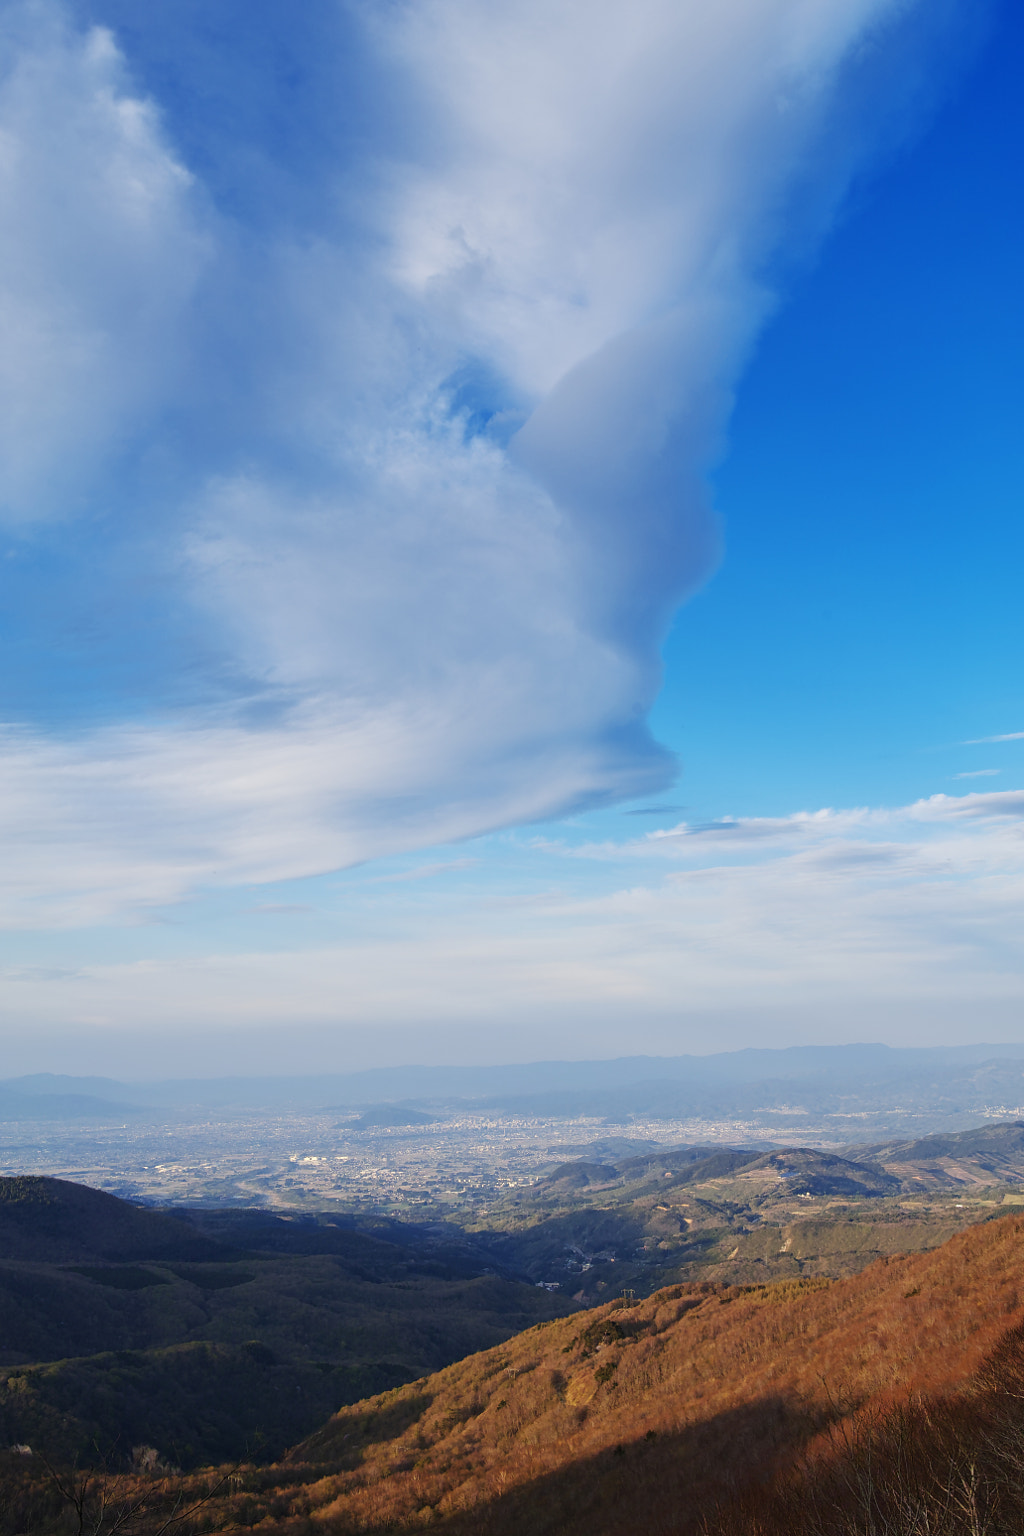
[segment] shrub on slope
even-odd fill
[[[1008,1536],[1024,1529],[1024,1327],[1010,1328],[984,1365],[956,1393],[912,1398],[885,1408],[871,1407],[831,1425],[771,1487],[752,1488],[724,1504],[706,1525],[707,1536],[877,1536]]]

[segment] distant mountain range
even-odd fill
[[[153,1107],[104,1098],[85,1092],[70,1091],[65,1089],[24,1091],[19,1087],[19,1079],[11,1083],[0,1083],[0,1122],[27,1122],[48,1121],[63,1122],[98,1121],[109,1124],[152,1119],[159,1113],[160,1118],[177,1117],[178,1111],[169,1109],[157,1112]],[[131,1090],[127,1086],[111,1083],[111,1087],[128,1094]],[[53,1078],[54,1083],[74,1083],[80,1080]],[[32,1083],[35,1079],[24,1079],[20,1082]]]
[[[599,1116],[618,1121],[634,1116],[669,1119],[799,1112],[854,1121],[894,1102],[955,1126],[957,1118],[986,1112],[1012,1113],[1024,1103],[1024,1045],[986,1044],[956,1047],[894,1048],[879,1044],[744,1050],[703,1056],[632,1057],[595,1061],[561,1061],[493,1066],[411,1066],[308,1076],[197,1078],[130,1083],[108,1078],[36,1074],[0,1081],[0,1120],[123,1120],[197,1111],[364,1109],[400,1104],[429,1114],[471,1105],[499,1112],[555,1117]]]

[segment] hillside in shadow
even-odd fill
[[[155,1444],[179,1466],[279,1454],[343,1404],[409,1380],[503,1339],[540,1319],[569,1313],[573,1305],[494,1268],[493,1260],[459,1235],[386,1221],[365,1223],[261,1212],[206,1213],[190,1221],[137,1207],[86,1186],[45,1178],[0,1179],[0,1445],[26,1443],[62,1459],[124,1464],[138,1443]]]

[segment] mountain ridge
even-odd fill
[[[36,1096],[82,1093],[103,1099],[122,1097],[136,1104],[162,1107],[303,1105],[325,1107],[346,1103],[353,1107],[393,1101],[448,1098],[485,1099],[496,1094],[507,1097],[615,1090],[641,1084],[653,1089],[669,1081],[743,1085],[778,1081],[807,1083],[835,1074],[840,1081],[856,1072],[950,1069],[996,1062],[1024,1062],[1024,1044],[984,1044],[945,1047],[891,1047],[878,1042],[829,1046],[796,1046],[774,1049],[754,1047],[705,1055],[639,1056],[573,1061],[539,1061],[488,1066],[422,1065],[368,1068],[349,1073],[173,1079],[125,1082],[110,1078],[37,1073],[0,1081],[0,1090]]]
[[[3,1259],[51,1263],[154,1260],[213,1260],[236,1255],[223,1244],[207,1238],[173,1215],[132,1205],[115,1196],[74,1182],[35,1175],[0,1177],[0,1253]]]

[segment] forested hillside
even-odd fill
[[[170,1511],[190,1509],[189,1528],[216,1532],[257,1527],[265,1533],[413,1532],[438,1521],[454,1536],[756,1536],[883,1530],[893,1536],[932,1531],[954,1536],[1021,1529],[1009,1518],[1022,1483],[1024,1220],[1011,1216],[967,1230],[932,1253],[880,1260],[856,1277],[746,1287],[676,1286],[634,1306],[620,1302],[535,1326],[508,1342],[404,1386],[347,1407],[275,1466],[228,1468],[180,1479],[156,1473],[109,1482],[107,1496],[128,1510],[122,1529],[154,1533]],[[26,1457],[7,1529],[34,1509],[36,1531],[56,1530],[61,1494]],[[1007,1524],[984,1523],[979,1511],[1001,1507]],[[931,1498],[930,1526],[917,1520]],[[873,1525],[875,1507],[893,1516]]]
[[[125,1466],[139,1442],[155,1445],[178,1466],[280,1453],[343,1403],[406,1381],[502,1339],[535,1321],[569,1312],[571,1303],[495,1270],[491,1259],[454,1235],[391,1223],[230,1211],[209,1234],[169,1214],[137,1208],[102,1192],[50,1178],[0,1179],[0,1445],[27,1443],[65,1460]]]

